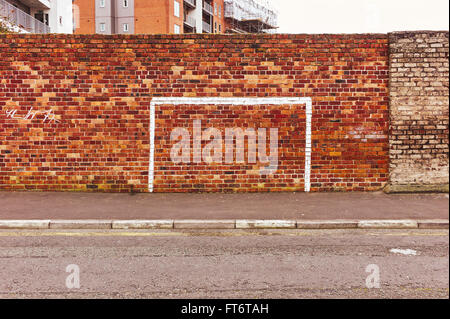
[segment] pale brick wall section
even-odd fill
[[[449,141],[448,137],[449,129],[449,60],[449,32],[423,32],[400,32],[390,34],[390,92],[391,96],[390,105],[391,127],[390,150],[390,179],[391,185],[436,185],[449,183]]]

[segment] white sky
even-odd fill
[[[428,30],[449,30],[449,0],[444,0],[270,0],[279,11],[278,23],[280,27],[276,33],[385,33],[393,31]]]

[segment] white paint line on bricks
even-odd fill
[[[358,228],[373,229],[379,228],[392,229],[413,229],[418,228],[418,222],[413,220],[363,220],[358,222]]]
[[[173,229],[174,224],[174,220],[116,220],[112,222],[112,229]]]
[[[174,228],[177,229],[234,229],[236,224],[235,220],[175,220],[174,223]]]
[[[391,254],[392,253],[406,255],[417,255],[417,251],[416,250],[408,249],[400,249],[392,248],[394,249],[390,249]]]
[[[310,183],[311,173],[311,168],[312,122],[312,99],[309,97],[284,97],[262,98],[254,98],[250,97],[246,98],[234,97],[199,97],[195,98],[187,97],[154,97],[150,103],[150,150],[149,167],[148,188],[149,192],[154,192],[154,175],[155,139],[155,111],[156,105],[206,105],[210,104],[219,105],[277,105],[300,104],[306,104],[306,136],[305,159],[304,192],[310,192],[311,185]]]
[[[48,229],[49,227],[50,220],[0,220],[0,229]]]
[[[236,220],[236,228],[239,229],[255,229],[268,228],[266,229],[275,228],[282,228],[289,229],[296,228],[296,221],[292,220]]]
[[[51,229],[112,229],[112,220],[51,220],[49,227]]]
[[[152,99],[152,101],[150,105],[150,153],[149,166],[149,178],[148,182],[149,186],[148,185],[149,192],[153,192],[154,178],[154,156],[155,150],[154,152],[155,144],[155,107],[156,103],[155,99]]]

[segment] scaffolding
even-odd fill
[[[278,13],[276,9],[272,7],[268,0],[224,0],[225,8],[225,17],[229,25],[228,28],[228,32],[239,33],[263,33],[277,28],[277,19]]]

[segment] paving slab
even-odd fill
[[[172,229],[174,224],[174,220],[116,220],[112,222],[112,229]]]
[[[413,220],[364,220],[358,222],[358,228],[373,229],[413,229],[418,228],[418,222]]]
[[[257,228],[266,229],[271,229],[269,228],[278,229],[291,229],[296,228],[296,221],[292,220],[236,220],[236,228],[239,229],[259,229]]]
[[[448,219],[446,220],[419,220],[418,223],[418,227],[421,229],[448,229],[449,227],[449,221]]]
[[[175,220],[174,223],[174,228],[177,229],[234,229],[236,224],[235,220]]]
[[[49,226],[50,229],[112,229],[112,220],[51,220]]]
[[[0,229],[48,229],[50,221],[48,220],[0,220]]]
[[[336,220],[324,221],[314,220],[310,221],[300,220],[298,221],[297,222],[297,228],[300,229],[350,229],[357,228],[358,226],[358,221],[356,220]]]

